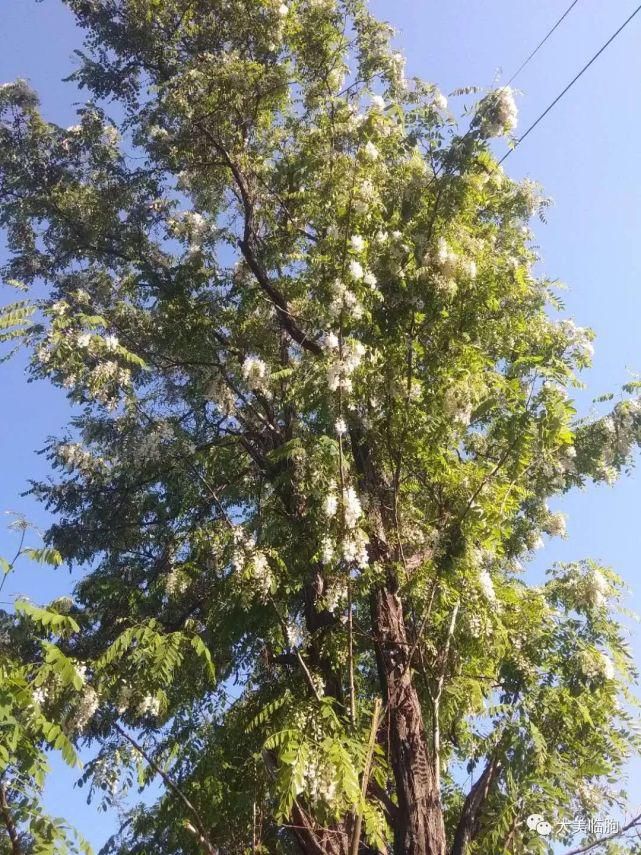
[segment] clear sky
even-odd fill
[[[641,127],[641,14],[505,164],[510,175],[537,178],[554,201],[546,224],[535,225],[544,273],[567,283],[567,310],[580,324],[593,327],[597,333],[595,364],[588,377],[589,390],[579,399],[586,412],[593,396],[616,390],[641,368],[640,320],[641,316],[641,161],[639,154]],[[398,28],[396,43],[408,58],[407,72],[436,82],[445,93],[466,85],[488,86],[507,80],[570,2],[565,0],[372,0],[371,8]],[[74,124],[74,105],[83,97],[61,79],[73,69],[73,50],[81,46],[81,36],[60,0],[1,0],[0,83],[20,76],[28,78],[41,95],[45,115],[60,124]],[[591,556],[616,568],[632,588],[629,605],[641,612],[641,580],[639,575],[641,471],[615,485],[568,496],[557,508],[569,513],[569,539],[548,544],[529,573],[534,581],[551,562]],[[0,451],[1,457],[0,510],[15,509],[44,525],[47,516],[27,497],[20,498],[30,477],[46,475],[46,462],[34,453],[48,435],[58,432],[70,414],[63,396],[42,383],[26,385],[20,359],[0,366]],[[520,90],[520,129],[529,125],[637,5],[637,0],[581,0],[558,31],[513,84]],[[47,794],[52,809],[70,819],[99,848],[114,822],[85,805],[83,792],[72,788],[73,776],[57,767]],[[7,601],[21,591],[42,602],[71,587],[67,570],[39,570],[27,565],[6,586],[2,596]],[[634,803],[641,803],[640,764],[635,764],[630,794]],[[1,526],[0,555],[10,555],[14,539]],[[637,633],[634,640],[637,661],[641,664],[641,642]],[[452,107],[463,106],[464,99],[451,99]],[[0,291],[0,301],[12,299]]]

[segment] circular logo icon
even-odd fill
[[[526,822],[527,826],[531,831],[535,831],[540,823],[545,822],[545,818],[539,814],[532,814],[527,818]]]
[[[544,820],[536,825],[536,830],[540,835],[544,836],[548,836],[552,831],[552,827],[550,823]]]

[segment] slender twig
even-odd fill
[[[587,845],[568,851],[563,855],[581,855],[588,852],[601,845],[609,841],[620,837],[628,831],[638,828],[641,824],[641,814],[638,814],[623,827],[609,835],[602,837]]]
[[[206,827],[198,811],[181,789],[169,775],[161,768],[141,745],[117,723],[114,723],[113,727],[123,738],[129,742],[132,746],[143,758],[150,768],[160,776],[166,785],[180,800],[192,815],[196,824],[196,828],[202,844],[209,855],[218,855],[218,851],[208,838]]]
[[[381,709],[381,698],[375,699],[366,758],[362,780],[361,793],[363,802],[366,798],[372,766],[373,757],[378,729]],[[363,815],[362,808],[356,812],[355,821],[351,845],[351,855],[358,855],[361,834]]]

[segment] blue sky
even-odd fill
[[[588,376],[589,390],[578,399],[586,411],[592,397],[618,388],[641,368],[641,344],[638,333],[641,314],[641,160],[638,153],[641,130],[641,19],[640,15],[518,150],[507,159],[505,168],[512,176],[536,178],[554,201],[546,224],[535,227],[544,273],[567,283],[566,301],[569,315],[597,332],[595,364]],[[508,78],[567,6],[570,0],[372,0],[372,10],[398,27],[397,45],[408,57],[407,71],[437,83],[445,93],[465,85],[489,86]],[[81,36],[60,0],[2,0],[2,27],[0,31],[0,83],[20,76],[28,78],[41,95],[45,115],[60,124],[72,124],[80,94],[62,80],[73,67],[72,51],[81,46]],[[590,556],[616,568],[633,589],[629,605],[641,612],[641,581],[639,576],[641,471],[615,485],[572,495],[557,506],[569,514],[569,538],[549,544],[530,571],[534,580],[551,562]],[[0,366],[3,408],[0,417],[1,482],[0,510],[18,510],[44,526],[47,516],[28,498],[20,498],[29,478],[46,475],[46,462],[34,453],[49,434],[59,432],[70,414],[63,396],[43,383],[26,385],[21,359]],[[547,45],[518,78],[521,130],[529,125],[636,6],[636,0],[581,0]],[[73,776],[57,767],[47,796],[54,811],[67,816],[98,847],[105,839],[114,822],[84,804],[84,792],[72,789]],[[67,570],[52,571],[25,566],[6,584],[2,597],[7,601],[21,591],[42,602],[71,586]],[[14,539],[0,526],[0,555],[10,555]],[[633,803],[641,803],[641,787],[636,773],[630,790]],[[636,635],[633,646],[641,663],[641,642]],[[451,100],[452,107],[463,106],[464,99]]]

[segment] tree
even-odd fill
[[[43,810],[42,792],[49,766],[47,751],[55,750],[72,767],[80,765],[72,742],[61,725],[60,714],[67,706],[79,711],[78,693],[84,686],[83,673],[78,664],[67,658],[54,642],[79,630],[77,623],[65,613],[71,604],[70,598],[61,598],[47,611],[25,600],[17,601],[12,615],[0,609],[0,852],[15,855],[34,853],[91,853],[90,847],[64,820],[50,816]],[[12,561],[0,558],[0,590],[20,559],[24,557],[54,566],[61,562],[57,553],[49,548],[35,549],[24,545],[29,527],[25,520],[16,519],[12,527],[20,533],[20,544]]]
[[[60,641],[61,654],[85,665],[91,710],[81,723],[63,716],[66,731],[96,748],[84,778],[109,804],[138,767],[142,782],[158,775],[165,788],[154,807],[133,810],[105,852],[149,853],[250,852],[354,853],[392,850],[399,855],[549,853],[549,838],[524,823],[531,814],[544,815],[557,837],[570,843],[569,820],[621,802],[621,767],[638,745],[627,700],[635,671],[614,611],[623,589],[615,573],[588,560],[552,569],[545,585],[526,585],[521,566],[546,534],[562,535],[565,521],[547,508],[549,498],[590,481],[611,482],[630,465],[641,433],[641,408],[634,383],[607,416],[578,419],[570,395],[592,354],[592,333],[553,315],[562,307],[553,282],[537,280],[529,219],[546,204],[534,184],[511,181],[493,158],[489,140],[514,130],[517,110],[507,87],[480,96],[462,131],[432,84],[404,81],[403,58],[389,48],[390,29],[370,16],[361,0],[65,0],[87,35],[74,80],[91,93],[76,126],[65,129],[41,118],[35,94],[21,81],[0,89],[0,209],[11,252],[4,277],[49,289],[31,333],[33,374],[65,387],[77,410],[65,437],[50,439],[47,449],[59,478],[32,487],[57,517],[46,538],[65,560],[87,566],[70,612],[80,631]]]

